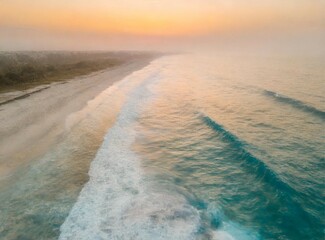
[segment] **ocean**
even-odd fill
[[[146,67],[133,73],[104,91],[94,99],[81,111],[71,114],[66,121],[66,132],[58,144],[31,165],[19,171],[1,186],[0,227],[0,238],[7,239],[151,239],[240,239],[324,239],[325,215],[324,175],[325,59],[320,56],[283,56],[267,55],[261,56],[180,54],[164,56],[153,61]]]

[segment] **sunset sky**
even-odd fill
[[[117,1],[109,0],[76,0],[72,1],[58,0],[0,0],[0,49],[37,47],[35,43],[42,48],[57,48],[61,47],[66,48],[76,46],[80,47],[87,46],[94,49],[115,47],[127,48],[131,44],[130,48],[136,48],[150,44],[155,45],[176,38],[180,39],[207,36],[223,36],[271,31],[276,32],[302,32],[306,31],[321,32],[325,29],[325,0],[319,0],[214,0],[121,0]]]

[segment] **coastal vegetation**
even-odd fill
[[[51,83],[53,82],[62,81],[93,72],[120,65],[131,59],[133,55],[138,55],[138,53],[104,52],[2,52],[0,55],[0,92],[5,92],[15,90],[24,90],[38,85]]]

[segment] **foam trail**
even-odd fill
[[[59,239],[152,239],[193,239],[199,227],[199,213],[195,208],[187,204],[186,198],[180,195],[150,187],[145,181],[140,165],[138,156],[130,150],[136,134],[134,127],[142,106],[153,97],[148,87],[159,80],[159,74],[149,73],[149,77],[140,84],[133,92],[124,106],[115,124],[108,133],[89,171],[90,179],[81,192],[77,202],[64,223],[61,227],[61,234]]]
[[[305,103],[300,101],[283,95],[272,91],[266,90],[263,91],[263,92],[265,96],[266,96],[270,97],[279,102],[287,104],[295,108],[314,115],[321,118],[321,119],[325,119],[325,112],[322,111],[314,107],[310,106]]]

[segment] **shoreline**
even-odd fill
[[[100,93],[133,72],[144,67],[160,56],[144,56],[140,55],[120,65],[91,73],[87,75],[79,76],[63,82],[58,82],[47,85],[41,85],[28,91],[24,92],[6,100],[0,104],[0,120],[2,124],[0,126],[0,181],[10,176],[18,169],[31,162],[43,154],[45,154],[50,147],[56,144],[65,131],[65,121],[69,115],[82,109],[86,106],[88,102],[94,98]]]

